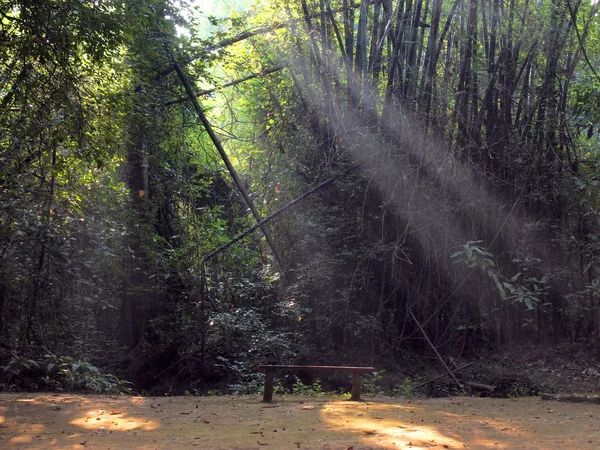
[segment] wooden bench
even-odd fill
[[[357,367],[335,366],[316,366],[294,365],[261,365],[260,368],[265,371],[265,382],[263,400],[265,402],[271,402],[274,388],[274,372],[278,369],[293,369],[302,370],[325,371],[341,371],[352,372],[352,392],[350,400],[356,401],[360,401],[361,385],[361,376],[362,372],[374,372],[376,369],[372,367]]]

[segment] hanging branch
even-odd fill
[[[202,264],[203,264],[209,259],[225,250],[235,243],[239,241],[260,227],[287,210],[294,206],[302,200],[333,181],[341,174],[337,174],[324,181],[282,207],[276,211],[234,238],[203,257]],[[341,173],[343,174],[355,167],[353,166]]]
[[[281,65],[268,69],[258,73],[254,73],[240,79],[234,80],[215,88],[199,91],[195,92],[194,96],[199,97],[206,96],[213,93],[221,90],[227,87],[232,87],[255,78],[271,74],[282,70],[285,66]],[[164,106],[170,106],[182,103],[190,100],[187,96],[165,103]]]
[[[264,34],[284,28],[291,24],[289,22],[284,22],[271,26],[260,27],[250,31],[246,31],[242,32],[237,35],[219,42],[216,44],[208,47],[198,54],[186,58],[180,63],[186,65],[205,56],[207,52],[209,52],[225,48],[236,43],[261,34]],[[175,71],[174,66],[170,66],[158,73],[151,81],[157,81],[169,74]],[[340,7],[335,10],[337,12],[344,11],[348,9],[356,9],[360,7],[360,3],[352,3],[347,6]],[[309,16],[312,18],[316,18],[320,17],[320,13],[314,13]],[[137,86],[136,91],[142,88],[141,86]],[[329,10],[327,14],[331,14]],[[372,4],[373,0],[369,3]]]
[[[262,220],[262,217],[254,205],[251,198],[246,190],[222,145],[213,130],[200,105],[188,80],[180,66],[177,62],[173,61],[173,66],[192,103],[200,121],[206,130],[209,136],[224,162],[228,170],[246,203],[250,209],[255,219],[259,224]],[[260,227],[278,263],[281,269],[284,270],[282,259],[267,228],[261,225]]]
[[[207,53],[225,48],[236,43],[257,35],[264,34],[286,27],[287,23],[281,23],[268,27],[262,27],[249,31],[245,31],[231,38],[226,39],[204,49],[200,53],[193,56],[190,56],[184,59],[181,64],[186,65],[191,63],[196,60],[203,58]],[[176,70],[174,66],[172,65],[157,74],[151,81],[157,81]]]

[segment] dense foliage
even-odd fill
[[[443,356],[458,356],[513,343],[596,340],[600,331],[600,256],[599,191],[600,45],[598,5],[587,0],[510,1],[488,0],[262,1],[245,10],[236,2],[201,12],[203,4],[162,0],[0,0],[0,339],[1,381],[6,387],[73,388],[113,391],[128,387],[120,378],[131,380],[139,390],[181,392],[185,389],[231,388],[241,393],[258,386],[257,365],[266,361],[369,364],[394,368],[408,355],[431,358],[433,345]],[[324,186],[253,233],[207,257],[249,227],[327,179]],[[183,85],[189,81],[200,102],[196,110]]]

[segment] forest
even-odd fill
[[[257,368],[264,363],[372,366],[380,370],[370,378],[398,391],[443,370],[441,364],[461,365],[517,348],[596,350],[600,336],[600,47],[600,17],[596,0],[257,0],[253,2],[173,0],[0,0],[0,388],[4,390],[85,390],[94,392],[185,393],[253,393],[261,390],[264,374]],[[298,391],[313,382],[290,377]],[[504,372],[479,380],[497,385]],[[600,377],[600,367],[586,376]]]

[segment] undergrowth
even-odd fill
[[[88,362],[65,356],[59,356],[49,353],[37,358],[21,356],[14,351],[6,365],[0,367],[0,388],[4,390],[38,390],[61,391],[83,391],[87,392],[115,394],[131,392],[130,383],[111,374],[102,372],[99,368]]]

